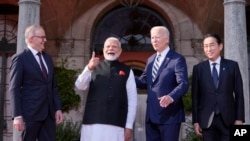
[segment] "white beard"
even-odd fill
[[[104,58],[109,61],[112,61],[117,60],[120,55],[120,53],[113,55],[109,55],[105,53],[104,54]]]

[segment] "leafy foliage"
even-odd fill
[[[187,92],[183,97],[184,107],[184,111],[185,109],[186,114],[191,114],[192,112],[192,99],[191,88],[192,80],[192,76],[189,76],[189,84],[190,84],[189,88]],[[187,120],[185,123],[186,129],[185,127],[186,134],[185,132],[186,136],[186,137],[185,141],[202,141],[202,137],[197,136],[194,131],[193,127],[192,122],[191,120]]]
[[[196,135],[194,131],[192,130],[188,130],[187,128],[186,133],[186,141],[202,141],[202,137]]]
[[[67,120],[65,121],[61,124],[57,125],[56,132],[56,141],[80,141],[80,136],[81,122],[77,122],[75,123],[71,120]]]
[[[185,121],[185,130],[186,134],[185,132],[186,136],[185,141],[202,141],[202,137],[196,135],[193,128],[192,122],[189,120],[188,119],[186,123]]]
[[[189,79],[189,84],[190,84],[189,88],[187,92],[183,97],[184,107],[185,112],[188,114],[190,114],[192,111],[192,99],[191,90],[192,76],[190,76]]]
[[[81,100],[80,96],[75,93],[74,86],[77,70],[67,69],[64,67],[67,60],[62,60],[60,66],[55,68],[56,77],[57,81],[58,88],[60,93],[60,96],[62,104],[62,111],[65,112],[69,112],[69,110],[76,109],[78,109],[80,105]]]

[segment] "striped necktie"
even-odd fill
[[[152,80],[154,81],[157,74],[158,70],[160,66],[160,59],[161,55],[159,54],[156,58],[154,62],[153,68],[152,71]]]

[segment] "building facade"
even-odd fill
[[[224,41],[225,46],[224,53],[225,57],[238,61],[244,80],[244,87],[246,102],[246,122],[249,123],[249,69],[249,65],[247,41],[250,42],[250,9],[250,0],[183,0],[134,0],[107,0],[13,0],[1,0],[0,5],[0,48],[1,56],[0,60],[1,64],[1,82],[0,113],[2,121],[0,126],[4,127],[3,134],[4,141],[10,141],[12,137],[12,126],[10,106],[8,91],[8,80],[11,57],[14,53],[22,51],[26,47],[24,41],[24,29],[30,24],[36,23],[41,25],[45,28],[47,39],[46,47],[45,51],[49,53],[53,58],[55,63],[66,57],[67,59],[66,67],[72,69],[83,69],[90,59],[92,50],[96,52],[102,58],[102,47],[105,39],[110,36],[114,36],[120,39],[122,43],[123,52],[121,56],[120,61],[132,67],[136,75],[139,75],[143,70],[145,66],[147,57],[154,53],[150,43],[150,37],[149,32],[151,27],[157,25],[163,25],[169,28],[171,37],[170,42],[170,47],[186,57],[188,68],[188,72],[191,76],[192,66],[207,58],[203,55],[202,40],[203,35],[209,32],[215,32],[219,34]],[[139,103],[137,121],[135,125],[137,132],[136,136],[137,140],[143,133],[143,116],[146,96],[143,91],[139,96]],[[83,114],[84,102],[82,102],[82,108],[78,111],[73,111],[66,115],[68,118],[72,118],[76,121],[81,120]],[[85,92],[78,91],[83,100],[86,98]]]

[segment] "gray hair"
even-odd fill
[[[25,39],[27,39],[31,36],[35,35],[35,31],[39,29],[43,29],[44,31],[44,28],[42,26],[38,25],[30,25],[30,26],[26,28],[25,33]]]
[[[118,38],[114,37],[108,37],[105,41],[105,42],[109,40],[114,40],[118,42],[118,45],[121,49],[121,43]],[[104,42],[104,44],[105,44],[105,43]]]
[[[170,34],[168,28],[164,26],[155,26],[151,28],[150,33],[154,30],[160,30],[164,32],[166,36],[168,36],[169,38]]]

